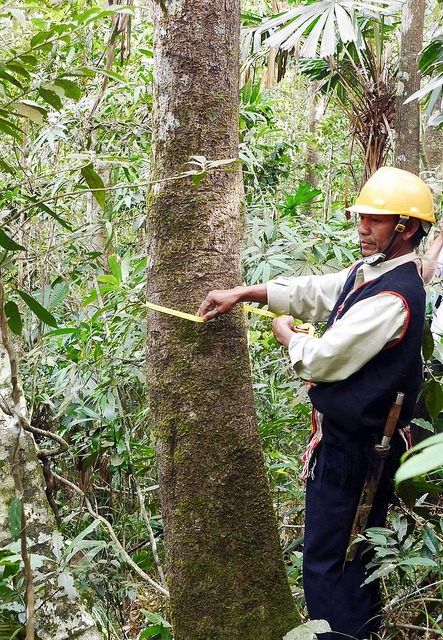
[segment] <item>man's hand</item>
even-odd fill
[[[267,288],[266,284],[258,284],[256,285],[235,287],[230,289],[210,291],[201,305],[197,313],[206,322],[230,311],[238,302],[255,302],[263,304],[267,304]]]
[[[283,345],[284,347],[288,348],[290,341],[294,334],[295,328],[294,318],[288,315],[284,315],[274,319],[272,327],[275,338],[279,344]]]
[[[240,291],[241,287],[237,287],[232,289],[210,291],[201,305],[196,315],[202,318],[206,322],[230,311],[240,299]]]

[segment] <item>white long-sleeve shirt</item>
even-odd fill
[[[387,292],[357,302],[318,339],[301,333],[295,333],[288,346],[289,356],[294,370],[301,378],[314,382],[332,382],[345,379],[357,371],[376,355],[388,344],[400,338],[406,329],[408,313],[402,298],[395,293]],[[277,314],[289,314],[304,321],[315,322],[327,320],[341,292],[352,267],[336,273],[319,276],[305,276],[293,278],[281,277],[267,283],[268,307]],[[363,283],[376,278],[406,262],[415,261],[420,272],[421,264],[414,251],[410,253],[374,266],[363,263],[356,270],[354,290]]]

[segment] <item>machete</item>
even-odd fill
[[[390,441],[395,429],[403,403],[404,397],[404,393],[398,392],[396,399],[391,408],[387,418],[381,443],[374,445],[375,462],[371,465],[371,469],[366,479],[361,493],[359,502],[350,535],[346,561],[352,561],[355,557],[358,545],[355,541],[358,536],[366,529],[368,520],[372,507],[374,498],[386,460],[389,454],[390,448]]]

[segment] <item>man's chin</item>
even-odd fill
[[[360,252],[363,257],[368,257],[374,254],[376,252],[375,251],[374,247],[370,246],[362,245],[360,243]]]

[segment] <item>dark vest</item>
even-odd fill
[[[388,345],[360,369],[345,380],[330,383],[322,382],[310,388],[309,395],[314,407],[325,415],[324,439],[331,442],[340,441],[353,441],[368,442],[381,436],[389,410],[399,390],[406,395],[398,423],[399,427],[406,426],[412,418],[422,379],[423,368],[421,354],[425,307],[425,294],[423,284],[414,262],[407,262],[372,280],[364,283],[352,292],[355,280],[356,268],[350,275],[326,325],[326,330],[339,318],[343,316],[355,303],[383,292],[393,292],[403,298],[408,314],[407,326],[403,336],[397,341]]]

